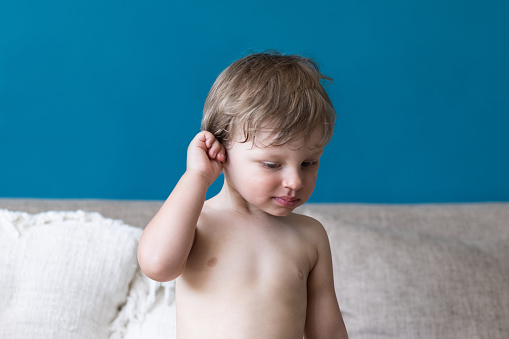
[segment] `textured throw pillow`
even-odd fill
[[[162,283],[153,281],[146,276],[138,269],[131,284],[127,301],[111,325],[111,334],[110,339],[176,339],[175,281]]]
[[[141,229],[125,225],[120,221],[107,219],[96,213],[74,212],[50,212],[33,215],[0,209],[0,338],[109,338],[109,325],[116,315],[120,307],[126,302],[128,288],[137,268],[136,251]]]
[[[509,274],[506,264],[497,258],[503,257],[508,258],[509,254],[505,245],[505,255],[490,253],[490,243],[484,247],[451,239],[392,229],[388,227],[381,229],[367,224],[353,223],[337,220],[321,220],[327,227],[333,250],[336,289],[345,322],[351,339],[411,338],[438,339],[476,338],[509,339]]]

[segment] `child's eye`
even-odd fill
[[[266,162],[262,163],[262,166],[269,169],[278,169],[280,166],[280,164],[276,163],[275,163]]]
[[[318,161],[308,161],[304,162],[300,165],[303,167],[310,167],[314,166],[318,164]]]

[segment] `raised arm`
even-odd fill
[[[348,335],[344,323],[340,310],[335,292],[334,285],[332,259],[329,241],[326,232],[322,225],[317,222],[316,243],[318,255],[317,261],[310,273],[308,279],[308,302],[305,329],[305,339],[348,339]]]
[[[167,281],[175,279],[182,273],[193,244],[196,226],[199,217],[206,197],[207,190],[221,172],[226,156],[225,149],[210,132],[202,131],[190,143],[187,154],[187,169],[170,195],[158,212],[146,227],[141,237],[138,248],[138,261],[143,272],[150,278],[157,281]]]

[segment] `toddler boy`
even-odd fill
[[[312,218],[294,213],[294,209],[306,202],[314,189],[321,155],[333,132],[335,113],[331,102],[319,80],[331,80],[322,75],[313,60],[299,56],[269,52],[249,55],[233,63],[219,75],[211,89],[205,103],[201,132],[194,137],[188,148],[186,171],[164,204],[147,226],[141,238],[138,250],[138,259],[143,272],[152,279],[165,282],[176,278],[177,338],[236,338],[279,339],[322,338],[348,338],[335,294],[330,246],[323,226]],[[220,193],[206,201],[206,191],[223,170],[224,184]]]

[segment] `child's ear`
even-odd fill
[[[223,146],[225,150],[226,153],[229,149],[231,149],[232,146],[230,141],[222,141],[221,143]]]
[[[224,151],[224,155],[225,159],[224,164],[226,165],[228,161],[228,150],[225,146]]]

